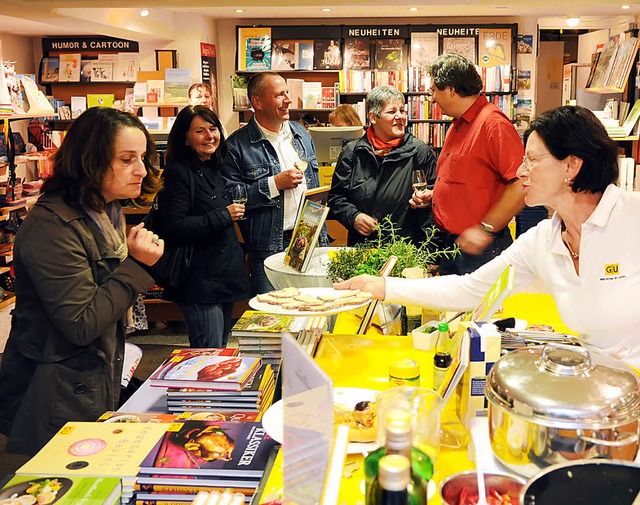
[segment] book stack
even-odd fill
[[[296,335],[304,329],[310,317],[306,316],[276,315],[264,312],[248,310],[243,313],[231,330],[231,336],[237,339],[239,352],[242,356],[260,358],[263,363],[270,363],[277,369],[282,358],[281,339],[281,334],[284,329]]]
[[[310,356],[314,356],[323,333],[327,330],[327,316],[310,316],[304,329],[298,333],[297,340],[303,348]]]
[[[45,476],[52,476],[70,478],[91,477],[114,478],[121,482],[121,493],[117,492],[121,504],[127,504],[133,498],[135,481],[142,461],[163,437],[170,424],[137,423],[67,422],[35,456],[16,471],[16,476],[30,476],[34,478]]]
[[[158,504],[163,502],[191,504],[198,492],[205,491],[228,490],[244,494],[246,503],[250,501],[273,455],[277,443],[268,435],[260,423],[254,422],[239,423],[189,420],[181,423],[174,423],[142,462],[136,483],[136,499],[139,503]]]
[[[262,365],[242,391],[221,391],[213,389],[195,388],[168,388],[167,393],[167,405],[169,413],[195,412],[202,411],[219,413],[225,417],[237,419],[241,413],[243,420],[260,420],[262,413],[271,405],[275,390],[275,375],[272,366],[267,363]]]

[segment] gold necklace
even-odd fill
[[[570,254],[574,260],[578,260],[579,258],[579,254],[574,251],[569,243],[566,229],[562,231],[561,237],[563,241],[563,242],[569,250]]]

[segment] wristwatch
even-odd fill
[[[493,237],[496,236],[496,231],[493,225],[484,222],[480,222],[480,224],[484,233]]]

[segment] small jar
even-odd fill
[[[389,387],[404,386],[411,386],[420,387],[420,365],[416,361],[409,359],[404,359],[400,360],[394,361],[389,364]]]

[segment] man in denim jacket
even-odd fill
[[[310,136],[299,122],[289,122],[289,107],[291,102],[286,81],[276,72],[262,72],[251,77],[248,86],[248,95],[255,112],[249,123],[232,134],[227,141],[228,151],[223,164],[223,174],[234,183],[242,182],[247,186],[248,198],[246,206],[246,220],[238,221],[249,259],[254,294],[274,290],[264,271],[264,259],[287,248],[293,231],[298,206],[305,190],[319,185],[317,160],[313,143]],[[324,229],[320,239],[320,245],[328,245],[326,232]]]

